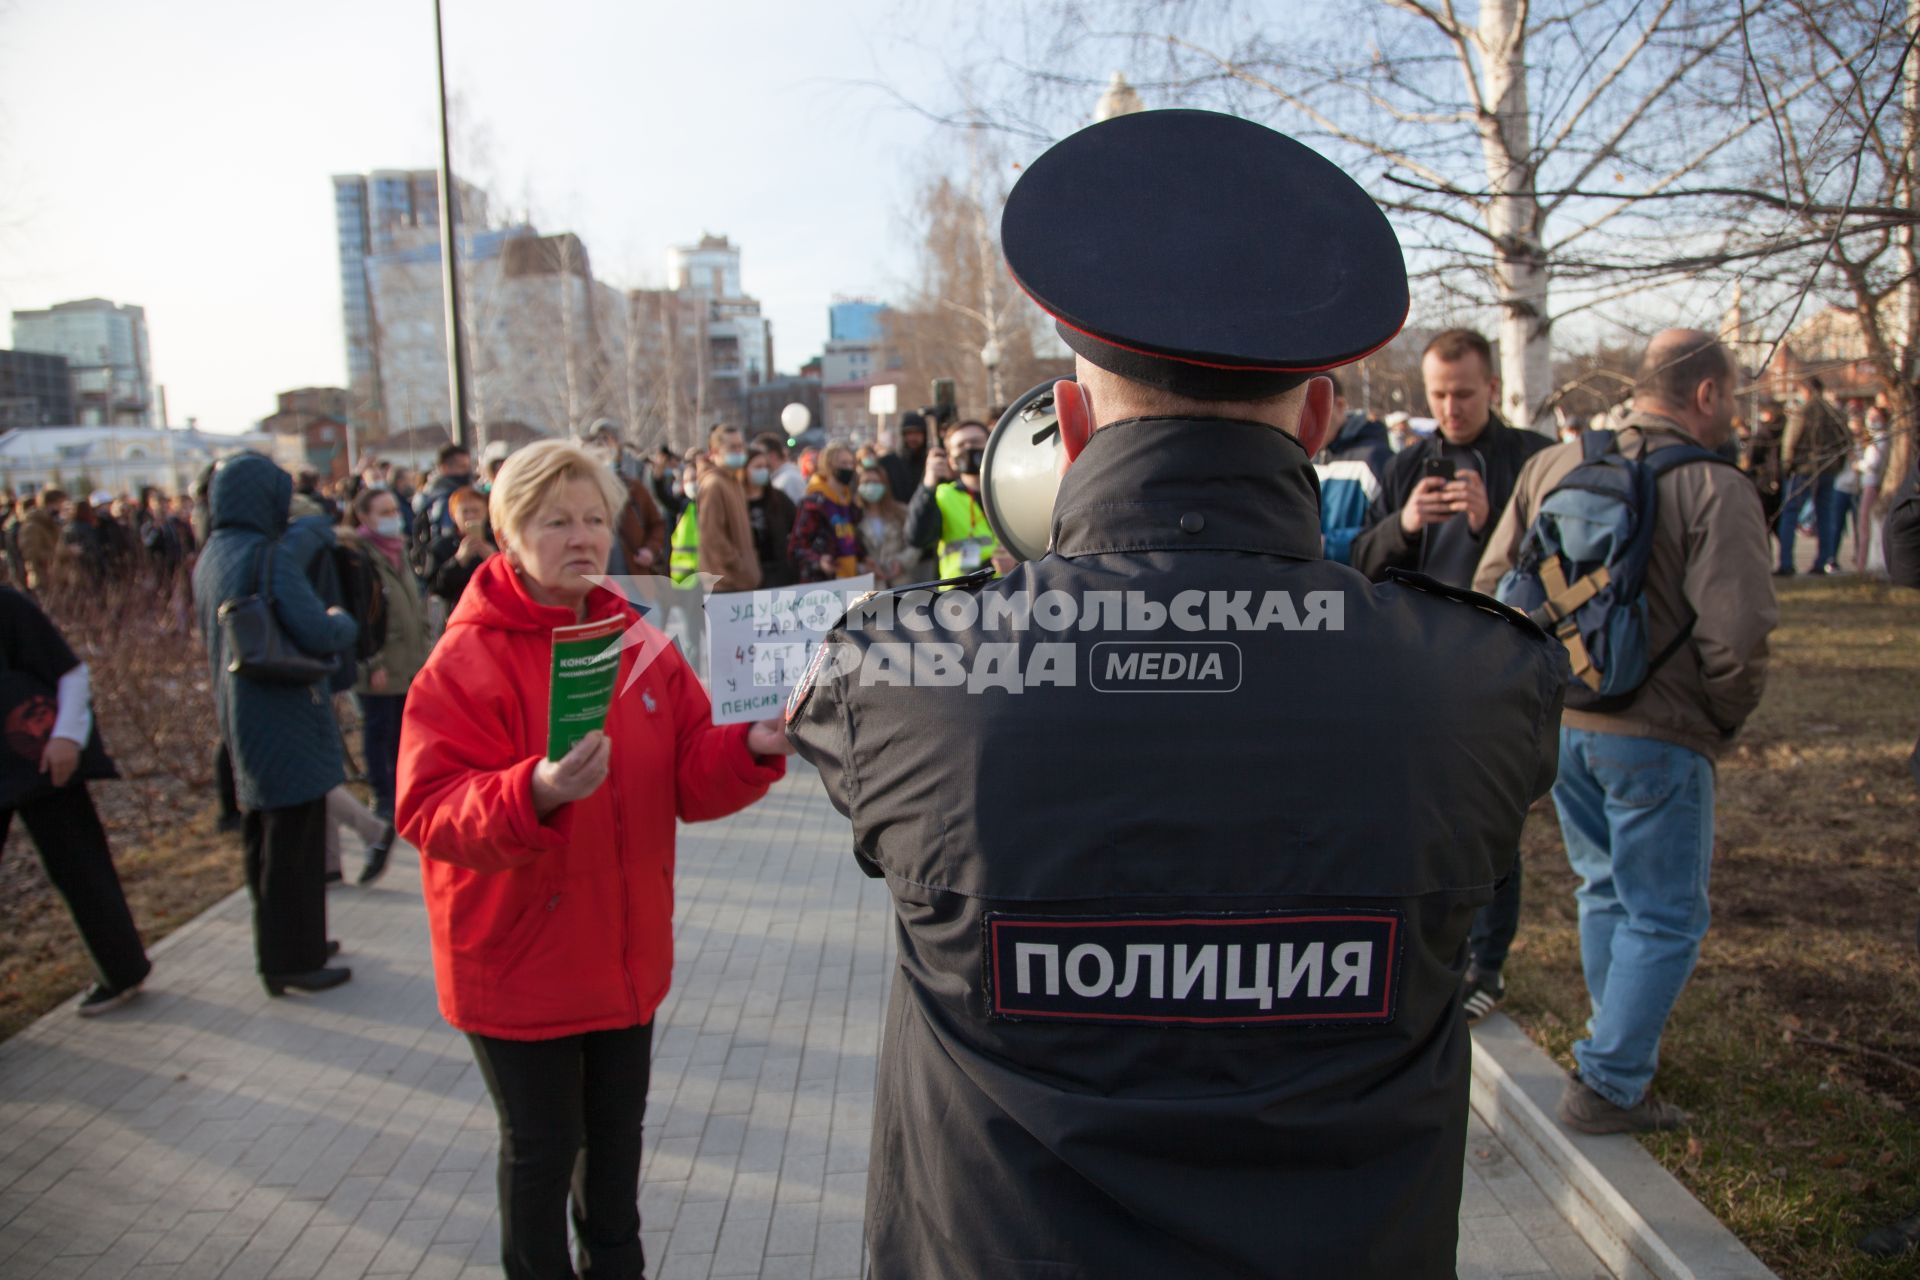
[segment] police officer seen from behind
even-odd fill
[[[1565,657],[1537,628],[1483,597],[1412,577],[1379,585],[1322,557],[1311,457],[1328,435],[1332,387],[1312,374],[1376,351],[1401,327],[1408,299],[1399,245],[1377,206],[1347,175],[1292,139],[1230,116],[1183,110],[1121,115],[1065,139],[1029,166],[1009,197],[1001,228],[1008,265],[1077,355],[1077,380],[1055,386],[1066,469],[1052,514],[1050,553],[991,582],[983,572],[943,595],[883,595],[862,601],[833,633],[789,705],[790,733],[851,823],[858,860],[887,881],[897,911],[899,952],[877,1078],[866,1231],[876,1280],[994,1276],[1452,1278],[1467,1120],[1470,1037],[1459,1009],[1468,923],[1511,864],[1524,811],[1552,782]]]
[[[1535,432],[1510,429],[1494,410],[1500,387],[1487,339],[1472,330],[1454,329],[1437,334],[1424,350],[1421,367],[1426,396],[1438,426],[1434,434],[1405,448],[1388,465],[1366,529],[1353,543],[1350,563],[1376,581],[1392,568],[1413,569],[1453,586],[1469,586],[1487,541],[1511,497],[1516,477],[1525,461],[1554,442]],[[1522,868],[1516,856],[1511,874],[1498,888],[1494,901],[1476,918],[1470,941],[1470,964],[1464,980],[1467,1014],[1475,1022],[1491,1013],[1505,995],[1503,968],[1520,921]]]
[[[988,437],[987,428],[974,420],[957,422],[946,434],[943,446],[928,450],[921,486],[908,502],[907,535],[912,546],[933,549],[938,576],[943,579],[957,577],[990,566],[1003,573],[1016,562],[1000,547],[981,504],[981,469]]]

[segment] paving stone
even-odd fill
[[[311,999],[267,1000],[254,978],[245,895],[227,899],[162,943],[147,998],[117,1016],[82,1023],[63,1008],[0,1046],[0,1275],[149,1280],[369,1280],[498,1280],[497,1119],[463,1037],[439,1020],[413,852],[401,849],[378,888],[329,896],[331,923],[355,964],[355,982]],[[642,1236],[654,1277],[856,1280],[863,1265],[862,1222],[877,1055],[896,952],[886,888],[852,864],[845,821],[832,812],[811,772],[799,766],[758,808],[724,821],[683,827],[679,833],[674,987],[656,1015],[641,1196]],[[1464,1280],[1528,1275],[1587,1280],[1605,1270],[1475,1117],[1464,1179],[1460,1273]]]

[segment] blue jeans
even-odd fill
[[[1796,475],[1787,480],[1776,530],[1780,545],[1779,568],[1783,571],[1793,571],[1793,551],[1801,513],[1810,497],[1813,504],[1817,551],[1812,571],[1817,572],[1836,563],[1845,511],[1839,500],[1844,497],[1835,490],[1835,476],[1808,477]]]
[[[1656,740],[1561,727],[1559,773],[1553,791],[1570,863],[1583,882],[1577,894],[1582,960],[1592,1011],[1587,1036],[1572,1047],[1582,1081],[1622,1108],[1638,1104],[1654,1076],[1663,1026],[1693,969],[1709,923],[1708,882],[1713,836],[1714,773],[1710,760],[1695,751]]]

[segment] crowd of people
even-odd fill
[[[86,671],[35,601],[120,580],[188,582],[213,684],[224,822],[241,833],[260,978],[269,995],[319,992],[351,980],[327,927],[327,885],[343,881],[341,830],[355,830],[368,851],[358,881],[378,880],[399,836],[420,848],[442,1010],[469,1038],[502,1118],[503,1248],[511,1275],[564,1275],[569,1185],[582,1250],[597,1272],[637,1273],[639,1132],[652,1017],[670,974],[673,821],[721,817],[763,796],[791,749],[778,722],[714,729],[704,689],[677,653],[645,675],[639,696],[616,700],[608,724],[554,761],[545,757],[548,634],[628,608],[588,580],[599,573],[667,575],[679,584],[731,592],[872,574],[878,586],[1014,571],[981,506],[986,424],[905,414],[896,444],[831,441],[792,455],[785,439],[714,425],[703,448],[641,456],[605,421],[573,441],[472,453],[449,443],[421,475],[373,459],[351,477],[293,476],[260,454],[240,454],[205,472],[189,493],[74,497],[54,487],[16,502],[5,524],[6,567],[21,591],[0,592],[0,670],[27,671],[50,698],[38,781],[0,796],[0,829],[19,810],[80,926],[99,973],[78,1009],[88,1017],[133,999],[151,972],[85,782],[112,774],[87,708]],[[1735,466],[1676,467],[1660,484],[1661,515],[1646,588],[1654,630],[1678,634],[1630,707],[1568,704],[1553,795],[1580,887],[1581,949],[1596,1012],[1560,1113],[1569,1126],[1595,1132],[1673,1128],[1688,1117],[1651,1093],[1661,1031],[1705,936],[1715,756],[1759,701],[1775,612],[1768,574],[1792,572],[1795,535],[1809,510],[1818,542],[1815,572],[1837,572],[1843,531],[1852,524],[1856,570],[1883,567],[1872,548],[1892,506],[1886,405],[1834,406],[1815,377],[1792,407],[1764,403],[1750,432],[1736,419],[1722,348],[1697,334],[1655,340],[1633,401],[1600,425],[1635,458],[1673,447],[1703,448]],[[1423,436],[1349,408],[1337,382],[1318,464],[1323,553],[1379,582],[1399,569],[1492,593],[1514,569],[1543,502],[1588,453],[1577,430],[1555,442],[1501,422],[1493,352],[1479,333],[1449,329],[1430,342],[1421,362],[1436,429]],[[1518,856],[1473,918],[1460,1002],[1471,1022],[1498,1007],[1521,909]],[[351,792],[333,696],[352,697],[370,806]],[[310,659],[306,676],[271,675],[273,639]],[[263,597],[275,636],[248,633],[237,604]],[[1913,575],[1911,532],[1897,532],[1894,576]],[[576,1184],[575,1157],[583,1147],[600,1155]]]

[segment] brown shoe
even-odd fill
[[[1578,1132],[1595,1135],[1665,1131],[1683,1128],[1692,1123],[1692,1116],[1679,1106],[1654,1097],[1649,1090],[1633,1107],[1623,1108],[1600,1095],[1576,1076],[1569,1079],[1558,1104],[1557,1117],[1563,1125]]]

